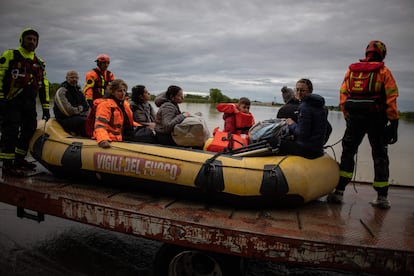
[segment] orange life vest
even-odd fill
[[[249,129],[255,124],[254,118],[251,113],[246,113],[240,112],[237,108],[237,104],[228,103],[217,104],[216,109],[219,111],[225,113],[224,120],[225,118],[225,131],[233,131],[237,134],[247,134]],[[233,118],[229,116],[234,116],[234,127],[232,123]]]
[[[92,100],[96,99],[101,98],[104,96],[106,87],[110,84],[110,82],[114,80],[114,76],[112,72],[108,70],[107,70],[103,72],[99,69],[98,68],[94,68],[86,74],[86,83],[84,87],[84,92],[86,100]]]
[[[208,144],[205,148],[205,150],[215,152],[222,152],[226,150],[230,150],[239,148],[248,145],[248,136],[244,134],[233,134],[229,132],[223,131],[218,130],[218,127],[216,127],[213,132],[214,137],[213,138],[210,144]]]

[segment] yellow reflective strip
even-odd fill
[[[350,88],[351,80],[353,76],[353,72],[351,71],[348,79],[347,80],[347,87]]]
[[[382,188],[385,187],[389,186],[389,185],[388,181],[374,181],[373,184],[374,187]]]
[[[0,151],[0,159],[8,160],[12,160],[15,159],[15,153],[1,153]]]
[[[105,85],[106,87],[105,82],[105,77],[103,73],[101,76],[102,89],[101,87],[101,93],[104,97],[105,93]]]
[[[398,88],[392,88],[390,89],[386,89],[385,91],[387,96],[394,94],[398,94]]]
[[[21,155],[26,156],[27,152],[27,151],[17,148],[15,148],[15,153]]]
[[[372,72],[369,74],[369,91],[373,91],[372,89],[373,85],[374,75],[376,73]]]
[[[342,171],[339,172],[340,176],[347,178],[351,178],[353,177],[353,173],[352,172],[348,172],[340,170]]]

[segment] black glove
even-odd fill
[[[398,138],[398,119],[394,120],[391,120],[389,124],[385,127],[385,136],[387,144],[393,144],[397,142]]]
[[[50,118],[50,114],[49,109],[43,109],[43,112],[42,119],[48,121]]]

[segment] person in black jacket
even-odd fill
[[[66,81],[63,82],[55,95],[53,108],[56,119],[67,132],[77,135],[86,136],[85,124],[89,108],[89,106],[83,93],[79,85],[78,84],[79,76],[77,72],[73,70],[69,70],[66,75]]]
[[[276,117],[279,118],[292,118],[296,123],[298,120],[298,112],[299,100],[296,98],[295,93],[292,89],[285,86],[281,89],[283,99],[285,104],[279,109]]]
[[[297,155],[309,158],[316,158],[322,156],[324,153],[323,146],[326,141],[326,134],[328,127],[328,122],[327,117],[328,111],[325,107],[325,101],[323,97],[313,93],[313,83],[308,79],[300,79],[296,84],[296,92],[300,101],[298,118],[297,123],[291,118],[286,119],[286,124],[288,125],[289,131],[292,135],[294,140],[286,139],[282,139],[279,149],[278,155]]]

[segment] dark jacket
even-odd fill
[[[279,109],[276,117],[279,118],[292,118],[296,123],[298,120],[298,108],[300,103],[298,99],[294,98],[292,99],[291,99],[284,105]]]
[[[56,118],[59,119],[66,119],[64,118],[80,115],[86,116],[89,108],[89,106],[81,89],[79,86],[71,86],[66,81],[61,84],[61,87],[57,91],[55,95],[54,101],[54,105],[53,110]]]
[[[317,155],[323,155],[323,148],[326,138],[326,132],[328,125],[327,114],[329,113],[325,107],[325,101],[322,96],[315,94],[311,94],[303,98],[298,108],[299,113],[298,122],[289,126],[289,128],[295,137],[297,143],[305,149],[312,151]]]

